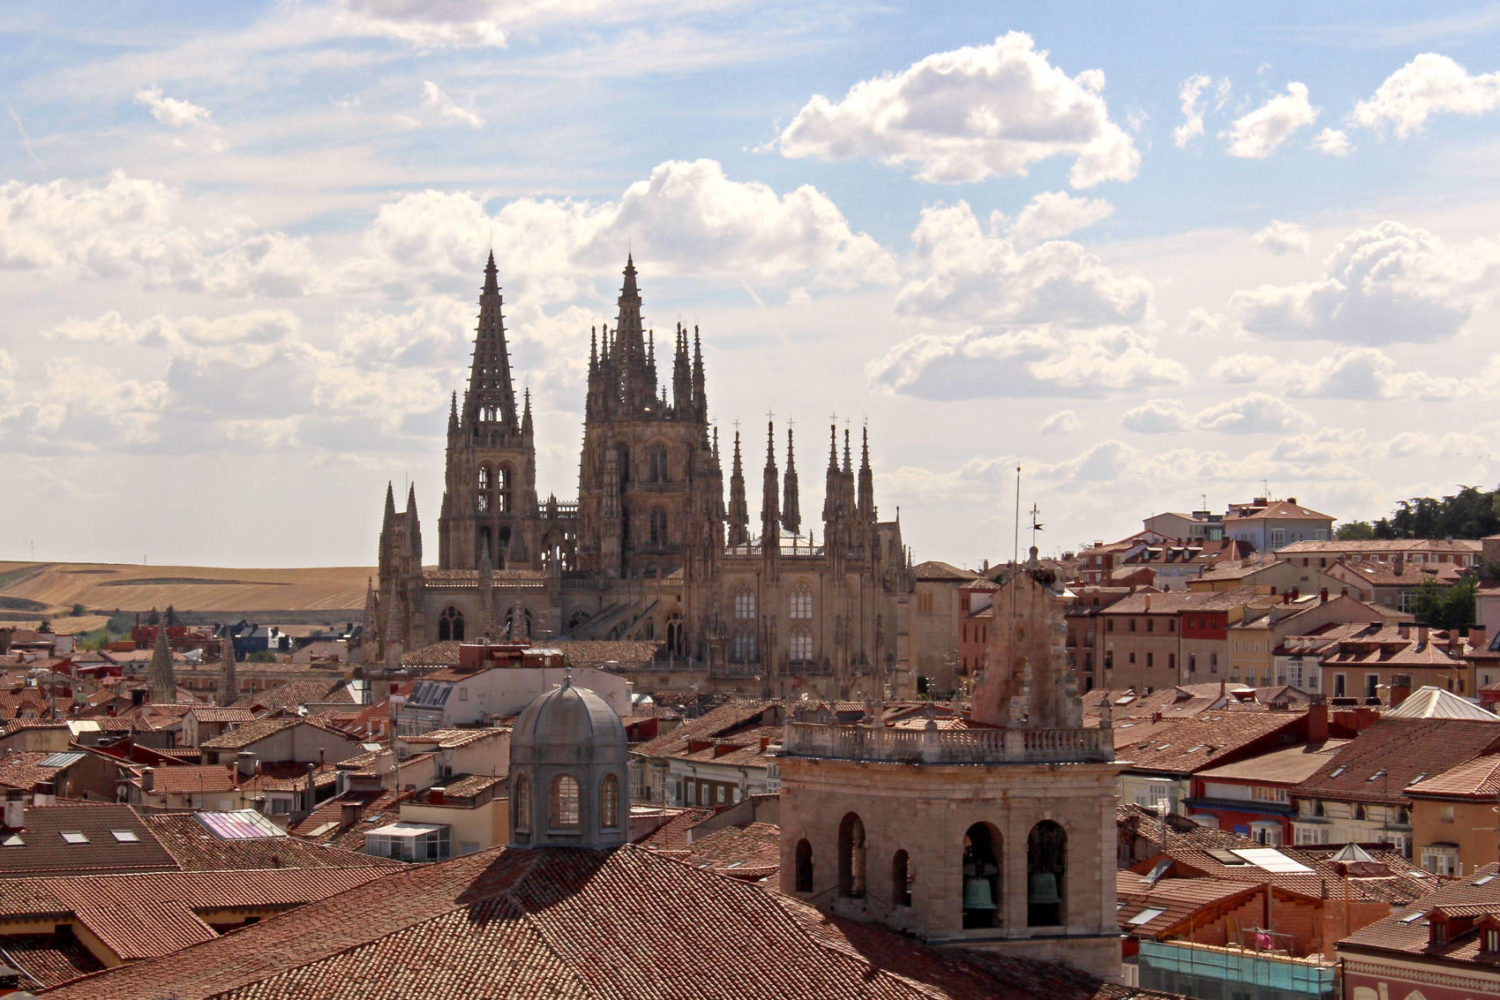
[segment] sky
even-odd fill
[[[1044,555],[1130,534],[1152,513],[1287,496],[1343,521],[1387,515],[1398,500],[1500,482],[1492,412],[1500,253],[1500,4],[882,4],[709,0],[335,0],[325,3],[81,3],[0,8],[0,558],[248,566],[372,565],[386,482],[414,483],[427,534],[435,539],[449,393],[464,386],[486,251],[498,259],[516,385],[533,393],[540,494],[574,499],[590,327],[612,322],[625,255],[635,255],[647,323],[666,341],[679,321],[701,329],[711,410],[726,446],[740,427],[751,484],[764,461],[764,421],[797,431],[803,511],[819,511],[828,424],[869,433],[881,517],[899,517],[915,557],[974,566],[1012,556],[1017,489]]]

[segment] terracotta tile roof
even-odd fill
[[[413,796],[415,792],[390,789],[370,790],[357,790],[351,789],[320,804],[309,814],[290,828],[289,832],[316,844],[327,845],[350,851],[361,851],[365,844],[365,835],[367,831],[395,820],[398,816],[400,803]],[[350,827],[342,828],[343,808],[347,804],[355,806],[359,814],[358,820]]]
[[[1437,908],[1458,915],[1500,914],[1500,879],[1496,864],[1489,864],[1465,877],[1454,881],[1386,917],[1359,930],[1339,942],[1338,949],[1341,955],[1351,952],[1384,953],[1429,957],[1445,963],[1458,962],[1472,963],[1479,959],[1481,941],[1478,931],[1454,935],[1445,946],[1430,949],[1430,929],[1428,915]],[[1484,964],[1494,967],[1494,956],[1486,956]]]
[[[1208,906],[1232,901],[1240,897],[1253,895],[1261,891],[1263,883],[1228,882],[1210,878],[1161,878],[1153,883],[1137,872],[1126,869],[1117,871],[1117,920],[1121,932],[1140,938],[1158,938]],[[1160,911],[1143,922],[1135,921],[1149,910]]]
[[[1472,798],[1493,800],[1500,795],[1500,754],[1486,754],[1408,786],[1404,791],[1407,796],[1432,796],[1450,798]]]
[[[679,852],[686,851],[690,844],[690,830],[713,814],[713,809],[691,808],[683,808],[650,834],[635,841],[649,849],[665,852]]]
[[[1404,563],[1400,570],[1391,561],[1345,558],[1334,565],[1375,586],[1398,587],[1417,587],[1427,580],[1432,580],[1441,585],[1450,585],[1472,570],[1453,563]]]
[[[155,837],[169,852],[183,871],[217,871],[307,868],[381,868],[400,867],[401,862],[340,849],[319,846],[290,836],[224,839],[215,834],[193,812],[156,814],[143,818]]]
[[[353,704],[353,699],[344,680],[331,682],[321,679],[289,681],[274,688],[243,697],[234,703],[230,708],[248,708],[259,705],[269,709],[293,709],[306,704],[344,703]]]
[[[203,918],[222,910],[243,909],[281,910],[327,897],[392,873],[391,867],[359,867],[211,872],[173,872],[0,881],[0,918],[49,915],[76,918],[122,958],[131,960],[161,956],[216,937]]]
[[[1265,712],[1213,711],[1190,717],[1163,717],[1160,721],[1130,720],[1114,725],[1115,759],[1124,762],[1127,772],[1195,773],[1249,752],[1258,744],[1268,749],[1277,745],[1278,733],[1281,745],[1301,740],[1306,724],[1306,713],[1290,711]]]
[[[1377,540],[1345,540],[1331,539],[1322,541],[1308,540],[1297,541],[1277,549],[1278,553],[1300,554],[1307,553],[1347,553],[1354,554],[1368,552],[1422,552],[1479,554],[1483,544],[1477,539],[1399,539]]]
[[[350,735],[297,716],[268,716],[235,727],[201,744],[203,749],[242,749],[294,726],[305,725],[316,727],[349,740],[352,746],[355,741]]]
[[[60,937],[54,934],[0,936],[0,959],[23,973],[22,987],[49,987],[105,968],[76,938]]]
[[[914,579],[921,581],[958,581],[967,582],[977,578],[982,578],[980,574],[973,571],[960,568],[945,562],[934,560],[920,562],[911,569]]]
[[[1238,850],[1264,849],[1265,845],[1230,832],[1208,828],[1181,830],[1168,826],[1166,850],[1130,868],[1138,874],[1149,873],[1163,856],[1173,862],[1163,877],[1206,879],[1218,883],[1273,883],[1278,889],[1313,898],[1322,898],[1325,884],[1343,886],[1343,870],[1328,857],[1342,845],[1334,845],[1325,851],[1284,846],[1274,849],[1286,858],[1310,870],[1303,872],[1274,873],[1229,853]],[[1427,894],[1441,883],[1395,852],[1373,850],[1369,852],[1383,866],[1376,873],[1347,879],[1351,898],[1401,905]],[[1140,832],[1155,842],[1159,836],[1157,825],[1142,824]]]
[[[638,667],[648,663],[665,647],[661,642],[633,640],[548,640],[546,645],[562,652],[570,665],[577,667],[605,668],[609,663],[616,663],[622,668]]]
[[[42,766],[42,762],[59,757],[51,751],[15,751],[0,756],[0,785],[13,788],[32,789],[39,783],[56,781],[58,775],[76,761],[70,761],[66,766]]]
[[[214,706],[203,706],[194,708],[188,713],[200,722],[221,723],[242,723],[251,721],[257,716],[247,708],[224,707]]]
[[[679,859],[695,867],[712,869],[742,880],[754,881],[772,876],[779,870],[780,826],[762,822],[752,822],[742,826],[730,826],[694,838]]]
[[[1315,773],[1336,753],[1350,741],[1331,739],[1317,745],[1298,745],[1247,758],[1237,762],[1196,772],[1198,777],[1207,780],[1249,781],[1264,784],[1297,785]]]
[[[465,799],[477,796],[507,781],[507,775],[481,775],[465,774],[455,776],[444,781],[441,786],[446,797]]]
[[[447,729],[434,730],[417,736],[401,737],[401,741],[409,745],[418,745],[433,744],[445,749],[456,749],[481,741],[500,737],[511,732],[510,727],[490,727],[485,728]]]
[[[683,997],[777,1000],[789,996],[815,996],[823,1000],[996,997],[1061,1000],[1138,995],[1055,965],[929,949],[877,925],[835,921],[772,892],[627,846],[608,853],[566,849],[498,850],[407,869],[236,932],[169,955],[90,976],[52,991],[53,1000],[217,997],[238,1000],[322,996],[356,982],[361,996],[399,996],[408,1000],[470,996],[550,996],[586,1000]],[[600,920],[599,914],[630,914],[646,902],[672,919]]]
[[[1257,519],[1277,520],[1284,519],[1300,520],[1312,519],[1333,521],[1333,517],[1287,501],[1274,501],[1263,507],[1250,507],[1246,505],[1247,513],[1233,512],[1225,518],[1224,523],[1226,528],[1238,521]]]
[[[441,641],[404,653],[401,659],[402,666],[415,667],[453,667],[459,663],[459,641]]]
[[[1196,611],[1236,611],[1245,606],[1257,604],[1266,605],[1277,603],[1279,599],[1275,595],[1261,594],[1249,589],[1240,589],[1224,592],[1190,591],[1177,590],[1162,592],[1150,587],[1137,591],[1100,610],[1101,615],[1177,614]]]
[[[182,765],[153,769],[151,776],[152,788],[150,793],[161,795],[184,795],[204,793],[218,793],[232,791],[237,787],[233,770],[223,765]]]
[[[1419,776],[1439,774],[1484,753],[1500,749],[1500,722],[1447,719],[1382,719],[1363,731],[1296,789],[1298,797],[1363,802],[1401,802],[1406,788],[1419,780]]]
[[[758,722],[777,703],[769,701],[733,701],[719,706],[696,718],[684,720],[682,725],[654,739],[633,748],[633,752],[646,756],[658,756],[674,753],[687,746],[691,739],[713,739]]]
[[[7,831],[3,836],[17,835],[21,841],[19,845],[0,847],[0,880],[28,879],[40,875],[164,871],[176,868],[178,864],[130,805],[110,803],[69,803],[26,808],[24,826],[18,831]],[[81,833],[87,842],[69,844],[62,833]],[[119,840],[113,831],[129,831],[136,839]]]

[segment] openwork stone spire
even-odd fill
[[[148,670],[148,692],[150,702],[154,704],[171,704],[176,702],[177,693],[167,632],[166,617],[162,615],[156,627],[156,640],[152,658]]]
[[[480,299],[480,312],[476,335],[469,387],[464,400],[464,426],[472,427],[478,422],[503,424],[513,429],[517,426],[516,402],[512,382],[503,319],[503,303],[497,280],[497,268],[491,251],[485,270],[485,281]]]

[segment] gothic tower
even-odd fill
[[[439,521],[439,564],[442,569],[476,570],[486,555],[493,567],[531,567],[537,558],[537,503],[534,441],[528,393],[524,413],[519,420],[504,327],[503,306],[493,252],[486,264],[469,384],[460,407],[456,394],[451,403],[447,438],[446,486]]]
[[[662,577],[684,566],[693,529],[695,483],[716,474],[716,463],[710,447],[701,348],[695,328],[691,360],[686,328],[676,328],[670,400],[658,383],[653,334],[644,324],[635,264],[627,257],[614,330],[605,327],[597,355],[591,354],[583,446],[580,458],[578,563],[582,571],[604,579]]]

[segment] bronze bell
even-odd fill
[[[997,909],[993,896],[991,883],[988,879],[976,877],[965,878],[964,885],[964,910],[993,910]]]
[[[1061,900],[1058,890],[1056,874],[1049,872],[1035,872],[1030,875],[1028,886],[1028,903],[1036,905],[1059,904]]]

